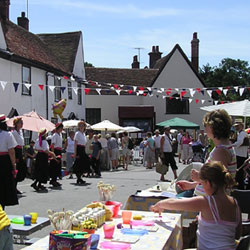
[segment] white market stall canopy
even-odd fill
[[[105,131],[116,131],[123,130],[124,132],[124,128],[109,121],[109,120],[105,120],[101,122],[93,125],[90,127],[94,130]]]
[[[229,115],[233,116],[237,116],[250,117],[250,101],[248,100],[242,100],[244,101],[240,101],[229,103],[216,105],[208,106],[201,107],[200,109],[207,111],[211,111],[219,109],[223,109],[227,111]]]
[[[73,128],[78,126],[78,123],[82,120],[66,120],[68,121],[63,121],[63,124],[64,128]],[[86,123],[87,127],[87,129],[90,129],[91,128],[90,124]]]
[[[126,132],[130,133],[141,132],[142,130],[136,127],[132,126],[126,126],[128,127],[124,127],[123,130],[118,131],[117,133],[122,133],[126,131]]]

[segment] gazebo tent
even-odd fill
[[[177,118],[175,118],[161,122],[157,124],[156,125],[160,127],[168,127],[178,129],[199,129],[200,127],[199,125],[194,123],[181,118],[175,117]]]

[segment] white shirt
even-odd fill
[[[172,152],[172,147],[171,142],[166,134],[163,136],[165,140],[164,141],[163,148],[163,152]],[[168,136],[171,138],[171,135]]]
[[[247,137],[248,139],[248,137],[247,133],[243,130],[242,131],[238,133],[237,140],[236,142],[231,145],[235,148],[236,156],[245,157],[245,159],[248,155],[248,146],[241,146],[243,142],[245,137]]]
[[[94,137],[93,135],[91,139],[89,139],[89,136],[87,136],[87,141],[85,150],[86,154],[90,155],[91,153],[92,155],[93,149],[91,148],[92,142],[94,142]]]
[[[13,130],[12,133],[16,141],[18,146],[24,146],[24,139],[23,134],[21,129],[18,133],[16,130]]]
[[[107,139],[105,138],[100,138],[99,141],[101,144],[102,148],[107,148]]]
[[[161,135],[156,136],[155,134],[153,137],[153,138],[155,142],[155,146],[156,148],[160,148]]]
[[[41,151],[45,151],[49,150],[49,145],[47,141],[46,140],[42,140],[42,146],[39,145],[39,138],[38,138],[35,143],[34,148],[37,150]]]
[[[8,152],[9,149],[14,148],[18,145],[12,133],[7,131],[0,130],[0,152]]]
[[[54,144],[54,148],[62,148],[62,137],[61,133],[60,136],[58,133],[54,133],[51,139],[51,144]]]
[[[74,153],[74,140],[73,140],[69,137],[67,137],[67,145],[66,152],[69,153]]]
[[[81,145],[86,146],[87,141],[86,136],[84,132],[83,133],[79,131],[78,130],[75,134],[74,140],[77,141],[77,145]]]

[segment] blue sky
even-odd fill
[[[227,0],[211,0],[207,1],[195,0],[190,1],[184,0],[175,1],[169,0],[122,0],[118,1],[110,0],[105,1],[97,0],[29,0],[29,9],[30,31],[34,33],[57,33],[82,30],[83,35],[85,60],[97,67],[130,68],[133,56],[138,53],[136,47],[141,47],[141,67],[148,66],[149,62],[148,54],[154,44],[159,46],[163,56],[171,51],[175,44],[179,44],[190,59],[191,47],[190,43],[193,32],[197,32],[200,40],[200,67],[208,63],[212,66],[217,66],[221,60],[226,57],[250,61],[250,1],[241,0],[235,1]],[[22,11],[27,11],[26,0],[11,0],[10,19],[15,22]]]

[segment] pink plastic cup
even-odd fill
[[[132,216],[132,212],[130,211],[122,211],[122,216],[123,224],[130,224],[130,223]]]
[[[103,227],[104,233],[104,237],[107,239],[112,239],[113,237],[114,232],[115,228],[115,225],[113,224],[104,224]]]

